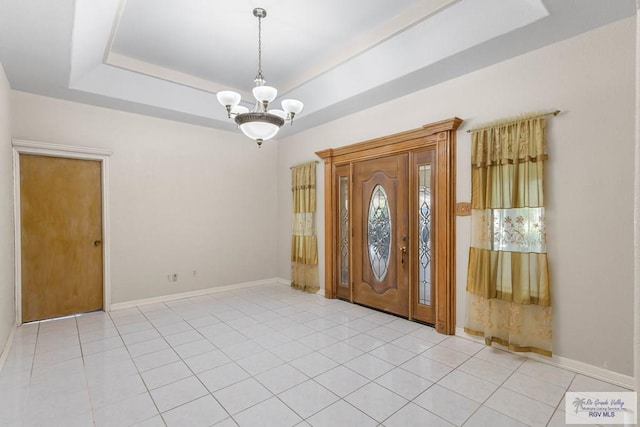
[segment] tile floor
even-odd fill
[[[599,391],[624,389],[603,382],[456,337],[438,335],[432,328],[348,303],[294,291],[285,286],[275,284],[105,313],[100,312],[18,327],[7,361],[0,373],[0,425],[5,426],[286,426],[524,426],[564,426],[563,397],[566,390]]]

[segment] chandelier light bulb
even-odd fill
[[[287,118],[292,125],[294,117],[302,111],[303,107],[303,103],[300,101],[292,99],[284,99],[281,103],[283,109],[287,114]]]
[[[278,109],[271,109],[273,110],[269,110],[268,113],[271,114],[275,115],[283,119],[284,120],[286,120],[287,114],[285,111]]]
[[[241,99],[241,95],[235,92],[231,91],[221,91],[217,93],[217,98],[220,104],[226,108],[228,113],[229,119],[231,116],[231,110],[239,104]]]
[[[273,101],[277,96],[278,92],[276,88],[269,86],[255,86],[252,91],[254,96],[257,100],[261,102],[265,102],[265,101],[269,103]]]
[[[231,111],[231,115],[235,115],[247,113],[249,112],[249,109],[246,107],[241,105],[237,105],[234,107],[232,107]]]

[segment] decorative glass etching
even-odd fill
[[[539,208],[521,208],[472,210],[472,246],[483,249],[514,252],[537,253],[546,253],[546,224],[544,207]]]
[[[349,208],[348,206],[349,198],[348,177],[342,175],[339,180],[339,234],[340,238],[339,242],[340,258],[340,263],[339,267],[340,275],[339,285],[345,287],[349,287]]]
[[[373,190],[369,206],[368,217],[368,245],[369,259],[374,278],[378,281],[382,281],[386,275],[389,265],[391,253],[392,230],[391,219],[391,213],[389,207],[387,194],[381,185],[376,185]]]
[[[418,191],[419,209],[418,213],[419,233],[418,261],[419,299],[419,303],[425,305],[431,305],[431,260],[432,256],[431,247],[432,211],[431,184],[431,165],[420,165],[418,170],[419,180]]]

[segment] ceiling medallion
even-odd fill
[[[262,75],[261,58],[262,51],[261,46],[261,21],[267,14],[265,9],[255,7],[252,14],[258,18],[258,71],[254,80],[255,86],[252,91],[256,100],[254,107],[251,111],[246,107],[240,105],[242,95],[233,91],[221,91],[217,93],[217,99],[227,110],[228,118],[232,118],[246,136],[256,141],[259,147],[265,141],[274,137],[285,122],[293,123],[293,119],[303,109],[303,102],[292,99],[285,99],[281,101],[282,109],[269,109],[269,104],[277,97],[277,88],[265,85],[266,81]]]

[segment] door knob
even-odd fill
[[[94,246],[96,247],[100,247],[102,242],[100,241],[102,240],[95,240],[94,242]]]
[[[401,254],[401,263],[404,264],[404,258],[407,251],[406,246],[405,248],[404,246],[400,248]]]

